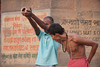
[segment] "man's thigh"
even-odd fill
[[[55,65],[49,66],[43,66],[39,65],[41,66],[35,66],[38,67],[57,67]]]

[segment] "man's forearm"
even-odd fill
[[[34,29],[37,35],[39,35],[40,31],[40,30],[37,26],[35,22],[29,17],[27,18]]]
[[[99,44],[96,44],[93,46],[92,47],[90,54],[88,58],[89,63],[90,63],[92,59],[96,52],[98,45]]]
[[[41,20],[36,16],[32,13],[32,17],[41,28],[46,29],[47,29],[47,28],[43,21]]]

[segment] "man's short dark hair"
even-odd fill
[[[52,23],[54,23],[54,19],[50,16],[47,16],[43,19],[45,19],[49,18]]]
[[[63,34],[64,32],[64,27],[63,29],[61,25],[57,23],[53,23],[53,25],[52,23],[48,29],[47,28],[48,33],[55,35],[56,33]]]

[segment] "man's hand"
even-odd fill
[[[33,13],[32,14],[32,9],[30,8],[29,10],[25,8],[22,8],[21,11],[22,15],[26,17],[26,18],[30,18],[34,19],[37,24],[42,28],[45,30],[47,30],[48,27],[44,24],[44,22],[40,19]]]
[[[90,65],[90,60],[88,58],[87,60]]]
[[[32,17],[32,9],[30,7],[29,11],[27,8],[22,8],[21,11],[22,15],[28,17]]]

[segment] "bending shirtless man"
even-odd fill
[[[63,30],[65,29],[61,27],[61,25],[54,23],[56,24],[53,24],[49,27],[48,32],[49,34],[50,32],[50,34],[54,40],[55,40],[62,44],[63,49],[64,53],[66,51],[69,53],[70,57],[68,64],[68,67],[89,67],[89,64],[91,61],[96,52],[98,45],[96,42],[89,40],[83,38],[78,35],[73,33],[69,34],[68,34]],[[85,50],[85,46],[91,46],[92,48],[88,58],[86,56]]]

